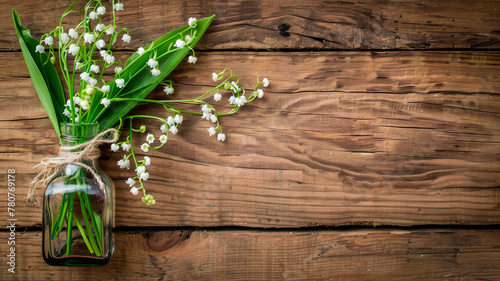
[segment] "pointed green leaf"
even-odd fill
[[[12,13],[15,27],[25,61],[31,78],[36,91],[43,106],[58,136],[60,137],[59,123],[64,120],[62,114],[65,101],[63,89],[55,68],[48,60],[47,54],[43,53],[42,54],[35,52],[38,41],[30,35],[29,30],[21,25],[17,12],[13,9]]]
[[[173,52],[157,60],[159,61],[158,68],[162,73],[158,76],[151,75],[150,69],[146,63],[149,60],[151,52],[156,51],[158,57],[166,53],[169,49],[174,48],[175,41],[180,37],[177,35],[190,27],[186,26],[169,33],[159,38],[145,47],[146,53],[140,56],[136,53],[132,54],[125,64],[125,67],[120,75],[126,82],[125,88],[121,89],[117,88],[115,84],[111,85],[110,97],[122,97],[143,99],[172,72],[190,51],[187,47]],[[138,103],[134,101],[122,101],[120,102],[113,102],[104,113],[100,116],[98,120],[92,120],[99,122],[102,130],[112,127],[118,120],[126,115]],[[196,31],[193,46],[197,43],[212,21],[214,16],[197,21]]]

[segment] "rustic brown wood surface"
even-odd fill
[[[12,24],[11,9],[16,8],[24,25],[38,38],[55,27],[68,1],[4,1],[0,7],[0,87],[0,172],[0,181],[7,183],[6,169],[16,169],[17,274],[9,274],[2,258],[0,280],[91,280],[95,279],[200,280],[385,280],[440,279],[449,280],[500,279],[500,196],[500,39],[500,3],[496,1],[230,1],[124,1],[125,9],[117,20],[131,30],[132,44],[119,43],[117,57],[125,58],[140,46],[185,23],[189,17],[217,16],[197,48],[198,64],[182,63],[170,77],[175,84],[175,98],[195,97],[214,86],[210,73],[229,67],[242,76],[243,86],[252,87],[258,71],[260,77],[268,77],[271,82],[263,100],[257,100],[232,116],[220,118],[228,139],[223,144],[207,134],[211,123],[196,116],[186,116],[178,134],[170,138],[166,147],[148,154],[152,160],[147,188],[158,203],[149,207],[130,193],[124,181],[134,172],[117,168],[116,163],[123,155],[104,148],[100,166],[116,183],[116,251],[110,264],[99,269],[48,267],[41,257],[41,208],[24,206],[23,201],[40,159],[58,154],[58,140],[31,83]],[[7,190],[0,188],[0,220],[7,221]],[[136,108],[134,112],[165,116],[163,108],[148,105]],[[0,255],[8,255],[6,225],[0,229]],[[139,120],[157,135],[161,124]],[[169,98],[158,88],[151,98]],[[146,136],[136,135],[138,145]],[[69,27],[77,18],[68,18]]]
[[[184,0],[164,1],[143,0],[139,1],[124,1],[125,8],[123,12],[118,13],[118,21],[124,23],[131,31],[132,43],[122,47],[135,49],[148,43],[168,31],[182,26],[188,18],[194,16],[199,18],[216,15],[217,17],[204,39],[196,48],[205,49],[417,49],[442,48],[479,48],[483,49],[500,47],[500,12],[497,1],[486,0],[468,1],[394,1],[378,0],[358,1],[354,0],[338,1],[305,1],[293,0],[283,1],[267,0],[245,1],[241,0],[229,1],[192,1]],[[0,31],[1,44],[0,49],[20,49],[12,29],[11,9],[15,8],[21,16],[21,20],[34,34],[40,36],[56,26],[69,2],[65,0],[45,1],[39,0],[10,2],[3,0],[7,4],[0,6],[0,26],[7,27]],[[80,17],[68,17],[68,24],[80,22]]]
[[[96,280],[284,280],[414,280],[418,279],[433,280],[497,280],[500,260],[500,230],[469,230],[423,229],[412,231],[395,230],[295,231],[291,232],[243,231],[202,231],[124,231],[116,234],[116,248],[112,260],[106,267],[92,268],[49,267],[39,256],[41,249],[41,235],[37,232],[27,232],[19,235],[17,248],[19,259],[19,267],[16,275],[20,280]],[[12,276],[1,273],[7,278],[1,280],[12,280]],[[6,234],[1,232],[0,239],[5,240]],[[33,270],[38,272],[34,279]]]
[[[319,54],[299,53],[291,60],[287,54],[247,53],[243,60],[237,52],[199,53],[200,62],[193,66],[183,65],[173,76],[177,96],[196,95],[208,87],[213,69],[222,69],[225,60],[242,61],[244,65],[235,64],[234,70],[253,81],[255,68],[267,74],[276,86],[266,89],[266,100],[255,102],[235,115],[220,119],[229,139],[225,144],[209,137],[207,129],[212,124],[195,116],[186,116],[178,135],[170,138],[168,147],[154,153],[148,186],[159,203],[147,208],[129,192],[124,180],[132,173],[115,166],[122,153],[106,154],[107,159],[101,162],[104,169],[115,180],[117,188],[117,226],[214,226],[293,227],[357,224],[377,225],[468,224],[496,224],[500,222],[498,187],[500,180],[500,96],[494,93],[500,91],[500,78],[496,69],[500,63],[500,56],[471,52],[454,53],[438,52],[341,53]],[[44,157],[57,154],[57,139],[45,114],[32,89],[31,80],[20,73],[12,73],[4,82],[13,92],[2,97],[1,102],[12,109],[1,113],[2,134],[0,140],[7,150],[0,156],[7,167],[16,167],[20,185],[27,186],[35,174],[34,166]],[[22,208],[17,211],[21,226],[39,225],[42,216],[39,208]],[[137,108],[136,113],[153,112],[161,116],[166,115],[161,107]],[[159,123],[145,122],[155,133],[159,133]],[[23,69],[21,54],[16,54],[17,69]],[[279,65],[270,65],[268,61],[279,61]],[[3,62],[13,56],[0,56]],[[160,88],[155,96],[163,98]],[[139,136],[139,145],[145,136]]]

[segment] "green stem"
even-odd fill
[[[52,229],[51,238],[52,241],[56,236],[58,236],[62,229],[64,221],[66,217],[67,210],[68,204],[68,194],[64,194],[62,199],[60,211],[57,219]]]
[[[198,99],[200,98],[189,100],[155,100],[147,99],[129,98],[113,98],[109,101],[113,102],[114,101],[132,101],[143,102],[160,104],[177,103],[201,103],[199,104],[206,103],[202,101]]]
[[[129,135],[131,147],[131,153],[134,163],[135,167],[138,167],[138,163],[136,158],[135,155],[133,147],[133,118],[136,117],[142,117],[138,115],[139,116],[128,116],[124,118],[129,118],[130,124],[129,123],[130,129],[130,135]],[[139,178],[141,177],[136,177],[139,181],[141,186],[140,189],[142,189],[144,198],[146,196],[146,192],[141,179]],[[166,121],[158,117],[156,118],[163,120],[164,122]]]
[[[92,212],[93,212],[92,208],[90,204],[90,198],[89,198],[87,193],[85,191],[80,193],[79,194],[83,195],[79,198],[84,200],[80,202],[83,218],[84,216],[84,222],[89,239],[91,245],[95,252],[97,256],[101,256],[101,251],[99,247],[96,242],[96,239],[94,238],[94,234],[92,230],[90,225],[90,221],[92,221],[93,226],[94,224],[95,236],[96,236],[98,241],[100,240],[100,236],[98,232],[98,228],[96,224],[95,219]],[[87,210],[91,219],[92,220],[89,220],[87,214]],[[81,184],[81,182],[78,183]]]
[[[58,217],[55,222],[52,229],[51,236],[51,240],[55,238],[56,235],[57,237],[62,230],[63,225],[66,218],[69,199],[69,194],[65,193],[62,198],[61,202],[61,206]],[[71,183],[71,181],[75,180],[75,176],[71,177],[69,177],[65,179],[64,184],[67,185]]]
[[[87,193],[84,193],[84,197],[86,202],[86,206],[88,210],[91,217],[91,221],[92,221],[94,227],[94,231],[96,235],[96,239],[98,243],[101,248],[99,249],[102,249],[102,224],[101,220],[98,220],[99,217],[98,217],[97,213],[95,213],[92,207],[90,198]]]
[[[224,113],[217,114],[217,116],[225,116],[234,114],[238,109],[238,107],[236,107],[231,110],[231,111]]]
[[[75,222],[75,223],[79,230],[85,243],[88,248],[90,253],[93,254],[94,252],[93,248],[92,248],[91,244],[90,244],[86,234],[85,235],[85,231],[76,217],[75,215],[73,218]]]
[[[73,210],[75,193],[74,192],[69,195],[70,196],[68,216],[67,223],[67,236],[66,245],[67,243],[66,251],[66,255],[70,255],[71,253],[72,230],[73,220]]]
[[[130,129],[130,136],[131,150],[131,154],[133,157],[134,163],[136,167],[138,167],[138,163],[137,163],[133,147],[133,130],[132,121],[134,117],[135,116],[128,116],[128,117],[130,121],[130,125],[129,123]]]
[[[60,45],[60,47],[58,50],[60,65],[61,71],[62,69],[63,76],[68,86],[70,85],[69,78],[69,72],[67,66],[67,62],[66,58],[68,54],[64,52],[68,43],[64,46]],[[59,27],[59,33],[63,33],[62,25],[64,17],[69,14],[72,9],[73,5],[75,4],[76,0],[73,0],[71,4],[66,10],[63,14],[60,20]]]
[[[115,9],[114,4],[115,6],[115,0],[113,0],[112,3],[113,19],[113,25],[116,25],[116,18]]]
[[[90,221],[88,218],[87,213],[85,207],[85,201],[84,197],[81,192],[82,191],[78,191],[78,194],[80,201],[81,210],[85,227],[87,233],[90,239],[89,238],[90,245],[89,249],[91,254],[95,252],[94,251],[95,249],[96,254],[100,251],[97,247],[92,230],[90,225]],[[94,249],[92,250],[90,250],[90,249]],[[86,245],[89,246],[88,244]]]
[[[143,115],[130,115],[132,116],[127,116],[122,119],[130,119],[130,125],[132,130],[132,119],[135,118],[147,118],[156,119],[165,123],[166,123],[166,120],[160,117],[155,116]]]

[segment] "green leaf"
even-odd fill
[[[39,41],[32,37],[29,30],[21,25],[17,12],[13,8],[12,12],[14,24],[24,58],[35,89],[56,132],[59,138],[61,136],[59,125],[64,119],[62,114],[65,102],[63,89],[57,72],[53,64],[48,59],[47,54],[43,53],[42,54],[35,52],[36,47],[39,43]]]
[[[100,103],[104,95],[101,91],[95,91],[93,95],[92,96],[89,109],[87,110],[86,114],[90,114],[93,113],[95,114],[102,109],[102,105]],[[88,119],[82,119],[85,120],[90,120]],[[88,118],[90,117],[86,117],[84,118]]]
[[[180,38],[179,35],[190,27],[186,26],[169,33],[159,38],[145,47],[146,53],[140,56],[136,53],[132,54],[130,58],[126,61],[124,70],[120,73],[120,77],[125,80],[126,86],[122,89],[117,88],[115,84],[111,85],[110,97],[121,97],[143,99],[172,72],[190,51],[187,47],[173,52],[165,56],[158,60],[159,64],[158,68],[162,73],[158,76],[151,75],[150,70],[146,63],[149,59],[151,54],[156,51],[158,58],[166,53],[169,49],[174,48],[175,41]],[[104,130],[115,125],[119,119],[125,116],[139,102],[133,101],[121,101],[119,102],[113,102],[101,116],[96,120],[91,120],[100,122],[100,129]],[[214,16],[197,20],[196,35],[192,47],[197,43],[212,21]]]
[[[91,216],[93,216],[95,221],[94,230],[96,233],[96,239],[101,250],[103,248],[102,243],[102,238],[103,240],[102,233],[102,223],[101,219],[99,215],[93,211],[92,212]]]

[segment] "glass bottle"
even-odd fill
[[[43,204],[43,257],[47,264],[57,266],[102,266],[108,263],[114,249],[114,244],[112,231],[113,223],[113,200],[114,186],[112,182],[101,170],[96,159],[81,159],[80,162],[92,169],[97,174],[104,185],[102,189],[97,179],[87,169],[75,164],[67,164],[62,166],[45,189]],[[81,124],[62,123],[61,126],[62,146],[74,146],[90,140],[99,133],[99,123]]]

